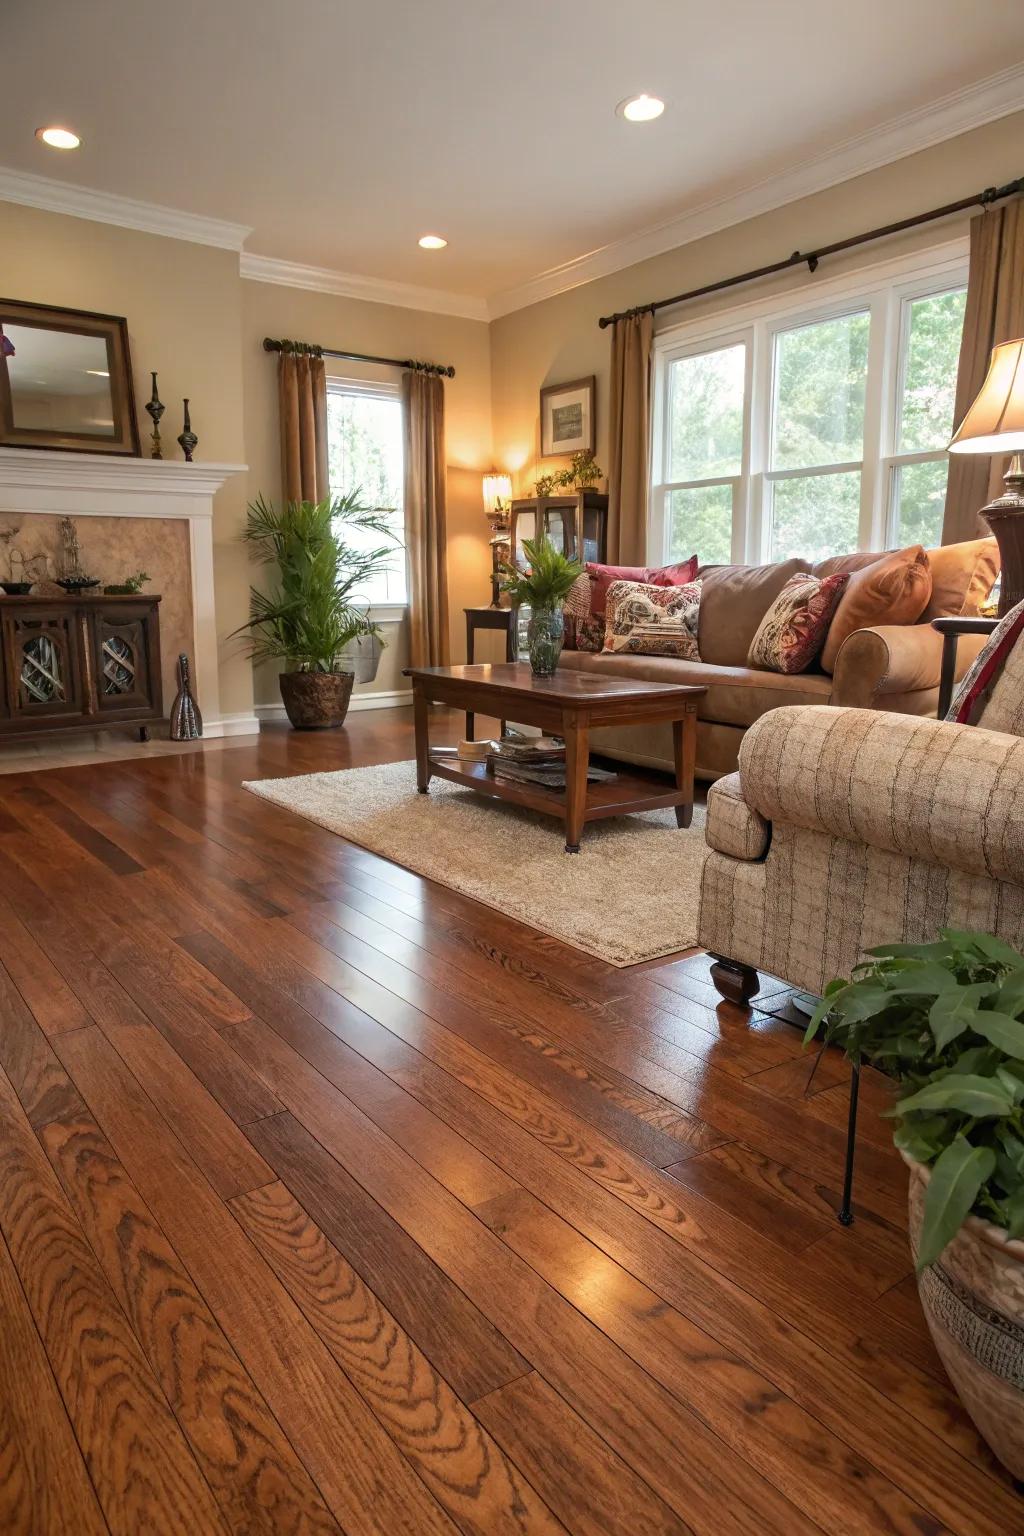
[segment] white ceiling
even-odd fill
[[[1024,60],[1024,4],[1017,0],[678,0],[167,0],[3,0],[0,165],[252,228],[245,250],[289,261],[483,298],[770,178]],[[668,111],[652,125],[629,125],[613,114],[616,102],[643,89],[663,96]],[[34,140],[35,127],[54,122],[73,126],[85,143],[76,153],[57,153]],[[451,243],[443,253],[421,252],[415,240],[426,231],[442,232]]]

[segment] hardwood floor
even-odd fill
[[[769,983],[750,1011],[719,1003],[701,954],[618,971],[374,856],[243,791],[241,781],[412,756],[409,711],[357,715],[344,733],[304,736],[269,729],[254,745],[0,776],[0,1528],[6,1533],[365,1533],[380,1536],[570,1532],[575,1536],[799,1536],[803,1532],[1001,1535],[1020,1527],[1023,1506],[955,1403],[917,1307],[903,1222],[905,1177],[880,1118],[885,1086],[866,1079],[854,1227],[835,1223],[847,1097],[846,1065],[829,1055],[812,1078],[781,987]]]

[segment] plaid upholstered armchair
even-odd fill
[[[711,971],[719,991],[730,1000],[746,1002],[758,991],[760,969],[816,994],[834,976],[845,975],[870,946],[893,940],[929,940],[944,926],[986,930],[1024,947],[1024,607],[1022,603],[1002,621],[963,682],[945,721],[870,710],[804,706],[772,710],[749,730],[741,747],[739,772],[718,780],[709,791],[706,838],[711,850],[703,874],[698,942],[716,958]]]

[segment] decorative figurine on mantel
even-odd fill
[[[178,658],[179,687],[170,714],[170,739],[177,741],[184,741],[202,738],[203,724],[200,710],[191,693],[189,660],[187,654],[181,653]]]
[[[185,398],[183,402],[184,408],[184,425],[182,433],[178,436],[177,441],[182,449],[186,462],[191,463],[193,459],[193,454],[198,442],[198,436],[192,431],[189,408],[189,399]]]
[[[57,578],[57,585],[70,594],[76,594],[98,586],[99,579],[88,576],[82,568],[79,542],[75,522],[71,517],[66,516],[59,521],[58,530],[61,545],[60,574]]]
[[[145,404],[145,410],[150,416],[153,423],[153,429],[151,435],[151,458],[155,460],[162,460],[162,448],[160,432],[160,420],[166,408],[159,398],[157,387],[157,372],[153,371],[151,375],[152,379],[152,392],[151,399]]]

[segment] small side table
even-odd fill
[[[999,621],[995,618],[959,616],[950,616],[933,619],[931,625],[943,638],[937,718],[942,719],[948,711],[954,691],[957,649],[960,636],[974,634],[990,635]]]
[[[516,611],[511,608],[496,608],[492,606],[465,607],[466,624],[467,664],[474,664],[474,642],[476,629],[504,631],[506,638],[505,659],[508,664],[516,661]],[[474,739],[475,714],[467,710],[466,717],[466,738]],[[505,720],[500,721],[502,735],[505,728]]]

